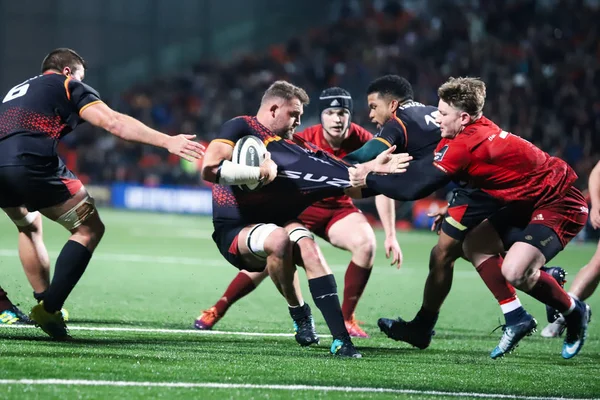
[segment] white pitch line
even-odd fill
[[[383,393],[438,396],[470,398],[489,398],[535,400],[584,400],[575,398],[555,397],[523,396],[514,395],[482,393],[462,392],[452,392],[427,390],[398,389],[370,387],[349,387],[306,385],[249,384],[221,383],[206,382],[202,383],[172,382],[147,382],[125,381],[83,380],[41,379],[0,379],[0,384],[9,385],[56,385],[79,386],[137,387],[193,388],[234,389],[276,390],[287,391],[312,391],[358,393]]]
[[[292,337],[295,335],[291,333],[272,333],[250,332],[221,331],[189,329],[169,329],[147,328],[108,327],[98,327],[76,326],[67,325],[69,330],[78,331],[100,331],[104,332],[108,331],[117,332],[153,333],[178,334],[199,334],[212,335],[266,337]],[[36,327],[32,325],[0,325],[0,328],[21,329],[35,329]],[[331,335],[318,335],[321,337],[331,337]]]

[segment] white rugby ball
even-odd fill
[[[234,163],[255,167],[259,167],[265,159],[266,147],[259,137],[248,135],[239,139],[236,143],[233,150],[232,161]],[[243,191],[253,191],[259,189],[262,185],[262,183],[258,182],[254,184],[246,184],[238,185]]]

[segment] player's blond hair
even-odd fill
[[[291,100],[296,98],[304,105],[309,104],[309,97],[305,90],[288,82],[283,80],[280,80],[273,83],[265,92],[262,98],[261,104],[266,103],[264,102],[273,98],[279,98],[287,100]]]
[[[451,77],[443,84],[438,89],[438,95],[440,99],[455,108],[467,113],[473,118],[477,118],[481,116],[485,102],[486,94],[486,87],[484,82],[478,78],[470,77],[461,77],[457,78]]]

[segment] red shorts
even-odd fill
[[[509,205],[488,219],[503,239],[506,248],[510,248],[512,244],[518,241],[527,242],[542,250],[548,261],[561,250],[577,235],[586,224],[588,217],[588,207],[584,197],[578,189],[571,187],[561,199],[539,206],[533,209],[517,205]],[[558,240],[553,239],[554,234]],[[550,236],[546,232],[551,232]]]
[[[315,206],[314,205],[308,208],[299,216],[299,220],[311,231],[323,239],[328,240],[328,232],[332,225],[338,221],[353,213],[361,213],[361,211],[352,204],[340,204],[340,206],[335,208],[326,208]]]
[[[557,201],[539,207],[531,214],[530,224],[540,224],[551,228],[557,235],[563,247],[564,248],[583,228],[588,220],[589,212],[587,203],[584,197],[580,191],[574,187],[571,187],[564,197]]]

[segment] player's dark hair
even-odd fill
[[[62,71],[65,67],[69,67],[72,70],[76,69],[77,65],[81,65],[85,70],[86,64],[83,58],[73,50],[66,48],[58,48],[51,51],[43,60],[41,68],[42,73],[43,73],[49,70],[55,70]]]
[[[455,108],[465,112],[474,118],[478,118],[481,114],[485,103],[486,93],[486,87],[484,82],[478,78],[470,77],[462,77],[456,78],[452,77],[438,88],[438,95],[440,99]]]
[[[404,78],[397,75],[386,75],[376,79],[370,83],[367,89],[367,95],[374,93],[378,93],[380,96],[391,97],[401,102],[408,100],[412,100],[414,96],[411,84]]]
[[[280,80],[273,83],[265,92],[262,98],[261,104],[267,100],[273,98],[279,98],[287,100],[291,100],[297,98],[301,103],[305,105],[309,103],[309,97],[305,90],[290,83],[286,81]]]

